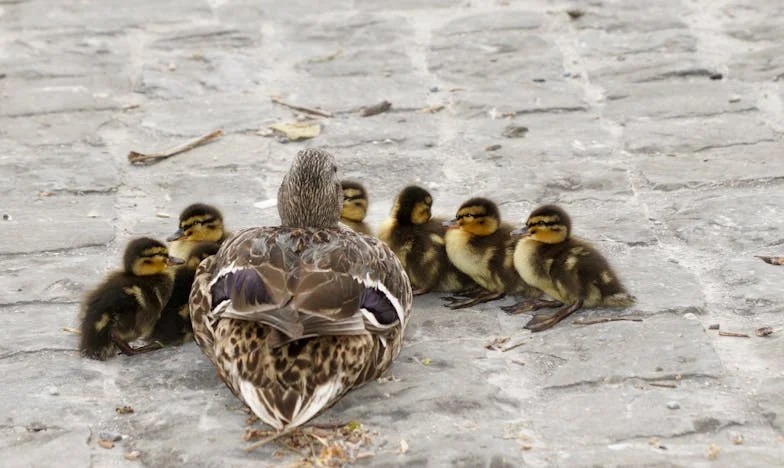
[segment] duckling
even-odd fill
[[[187,259],[191,249],[201,242],[213,242],[219,245],[231,235],[225,231],[223,216],[221,212],[213,206],[200,203],[196,203],[185,208],[182,212],[179,219],[179,229],[166,239],[170,244],[170,254],[178,258]]]
[[[224,382],[259,418],[282,435],[304,424],[335,403],[347,392],[381,376],[400,352],[412,302],[410,282],[398,258],[381,240],[339,227],[342,194],[334,157],[327,151],[306,148],[297,154],[279,189],[277,205],[282,226],[243,229],[221,246],[217,254],[203,261],[197,271],[190,299],[194,337],[204,353],[214,364]]]
[[[182,344],[192,339],[193,335],[190,312],[188,304],[194,278],[198,267],[201,261],[217,253],[219,247],[217,243],[211,242],[203,242],[195,245],[192,249],[188,258],[185,263],[176,269],[171,296],[162,311],[149,340],[153,342],[143,348],[151,348]]]
[[[564,307],[553,314],[536,314],[524,327],[537,333],[551,327],[583,307],[609,306],[618,307],[633,305],[637,299],[627,292],[603,255],[587,242],[571,236],[571,220],[564,210],[554,205],[545,205],[534,210],[527,219],[526,226],[514,231],[513,235],[523,235],[516,243],[514,254],[514,266],[520,277],[527,283],[543,291],[556,300],[538,299],[503,308],[508,313],[523,313],[546,307]]]
[[[373,234],[372,230],[364,221],[367,214],[368,204],[368,200],[367,193],[363,185],[358,182],[347,180],[343,180],[341,183],[343,194],[343,198],[341,216],[341,222],[356,232],[372,236]]]
[[[431,218],[432,197],[428,191],[418,186],[411,185],[404,188],[398,195],[388,218],[379,228],[378,237],[390,246],[402,263],[414,288],[413,294],[418,295],[433,291],[463,291],[474,283],[471,278],[457,269],[450,263],[446,253],[444,238],[446,230],[442,225],[443,220]]]
[[[144,237],[133,240],[126,247],[123,261],[124,269],[110,274],[100,286],[86,296],[80,313],[81,323],[80,353],[86,357],[103,360],[112,356],[118,348],[123,353],[129,355],[137,354],[146,350],[132,348],[127,342],[149,336],[159,318],[163,307],[171,295],[173,284],[173,270],[168,267],[174,264],[181,264],[181,260],[170,257],[166,245],[154,239]]]
[[[459,270],[466,274],[485,290],[471,291],[464,294],[469,299],[462,300],[456,297],[445,298],[452,303],[448,307],[455,309],[468,307],[481,303],[502,298],[506,294],[538,295],[537,291],[524,282],[513,268],[514,241],[509,237],[514,227],[501,222],[500,213],[496,204],[485,198],[472,198],[461,205],[454,219],[443,224],[449,228],[445,236],[446,253],[451,263]]]

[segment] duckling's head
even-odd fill
[[[513,232],[513,234],[521,234],[526,237],[529,237],[539,242],[550,244],[557,244],[565,241],[569,238],[571,231],[571,222],[569,217],[565,211],[556,205],[544,205],[534,210],[529,216],[526,222],[526,226]]]
[[[496,232],[501,222],[499,209],[495,203],[488,199],[482,198],[472,198],[461,205],[454,219],[445,223],[448,227],[457,227],[473,235],[482,237],[490,235]]]
[[[309,227],[314,228],[337,227],[340,219],[342,200],[342,193],[340,181],[337,174],[338,170],[333,155],[323,150],[310,148],[298,152],[288,172],[284,177],[278,192],[278,209],[282,224],[291,227]]]
[[[429,221],[431,216],[432,197],[428,191],[418,186],[411,185],[404,188],[398,195],[396,199],[391,213],[399,225],[418,225],[423,224]]]
[[[182,264],[183,260],[169,257],[168,249],[164,243],[151,238],[144,237],[132,240],[127,246],[124,255],[124,269],[126,273],[136,276],[143,276],[160,274],[166,271],[169,266],[176,264]]]
[[[196,245],[190,252],[185,264],[187,267],[195,269],[205,259],[217,253],[219,249],[218,244],[213,242],[204,242]]]
[[[224,236],[224,227],[222,214],[218,209],[210,205],[200,203],[196,203],[185,208],[182,212],[179,219],[179,229],[173,234],[166,239],[170,242],[180,240],[185,240],[195,242],[217,242]]]
[[[366,190],[360,183],[344,179],[341,183],[343,198],[341,217],[356,222],[362,222],[366,216],[368,207],[368,199]]]

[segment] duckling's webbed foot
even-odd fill
[[[452,310],[470,307],[482,303],[499,299],[504,297],[506,293],[500,292],[495,292],[483,290],[483,291],[473,297],[469,297],[468,299],[450,298],[451,299],[456,299],[458,300],[453,300],[446,306]]]
[[[415,296],[423,295],[429,292],[430,292],[430,288],[413,288],[412,291],[412,295]]]
[[[510,306],[502,306],[500,309],[511,315],[512,315],[530,312],[538,310],[542,308],[552,308],[561,307],[565,304],[559,301],[540,299],[529,299]]]
[[[557,311],[553,314],[537,314],[523,327],[530,330],[533,332],[537,332],[545,330],[552,327],[561,321],[581,308],[584,300],[580,299],[574,303]]]
[[[119,349],[121,353],[130,356],[141,354],[163,348],[164,346],[159,342],[153,342],[138,348],[134,348],[124,340],[117,335],[116,332],[112,331],[111,336],[113,342]]]

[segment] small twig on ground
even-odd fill
[[[82,333],[80,330],[69,327],[65,327],[64,326],[63,331],[74,334],[81,335]]]
[[[721,336],[732,337],[749,338],[751,337],[747,334],[734,332],[723,331],[719,331],[718,335]]]
[[[218,129],[195,139],[174,147],[168,149],[161,152],[144,154],[136,151],[131,151],[128,155],[128,159],[132,164],[145,165],[149,165],[172,156],[188,151],[209,141],[224,135],[222,129]]]
[[[676,384],[666,383],[654,382],[650,382],[649,385],[651,386],[669,388],[677,388],[677,386]]]
[[[392,104],[391,102],[385,100],[380,103],[375,105],[364,108],[360,111],[360,116],[364,117],[368,117],[383,113],[387,111],[391,108]]]
[[[500,350],[503,352],[507,352],[511,350],[521,346],[527,343],[527,341],[522,341],[517,343],[516,343],[509,346]]]
[[[575,325],[590,325],[603,323],[617,321],[626,321],[641,322],[644,320],[639,318],[617,317],[604,317],[604,318],[576,320],[572,322]]]
[[[764,337],[772,334],[776,331],[771,327],[760,327],[762,328],[758,328],[755,332],[756,335],[760,337]]]
[[[333,117],[335,115],[331,112],[318,109],[305,107],[292,104],[283,101],[280,97],[276,96],[271,97],[272,102],[276,103],[289,108],[295,110],[318,116],[329,118]]]

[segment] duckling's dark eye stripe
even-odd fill
[[[560,224],[556,221],[537,221],[539,222],[529,223],[526,225],[530,226],[552,226]]]
[[[216,218],[212,217],[210,218],[203,219],[201,220],[193,221],[189,223],[185,224],[182,225],[182,229],[185,230],[189,229],[194,226],[197,225],[202,225],[210,223],[216,221]]]
[[[344,196],[344,201],[351,201],[365,198],[361,195],[356,195],[358,196]]]

